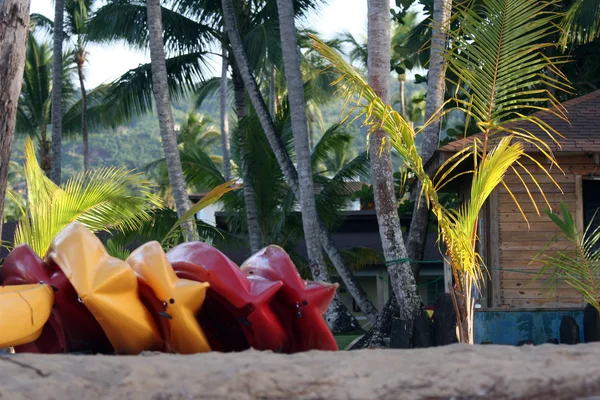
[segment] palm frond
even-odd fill
[[[545,212],[561,231],[560,238],[566,241],[565,247],[561,250],[553,251],[549,250],[550,245],[556,241],[558,237],[550,241],[534,258],[531,262],[541,262],[543,266],[533,280],[534,281],[542,277],[548,280],[549,284],[547,288],[548,295],[552,295],[556,288],[558,283],[563,282],[577,290],[589,304],[600,310],[600,251],[597,246],[600,241],[600,226],[593,227],[594,218],[593,217],[582,236],[578,231],[576,222],[565,203],[561,201],[561,215],[555,214],[549,210]]]
[[[107,43],[118,41],[123,41],[135,48],[146,50],[149,44],[148,37],[147,18],[145,1],[118,0],[110,2],[98,9],[88,23],[88,32],[89,40]],[[206,44],[213,41],[214,32],[211,27],[197,22],[180,13],[163,6],[161,10],[165,41],[165,45],[167,52],[178,54],[190,52],[197,53],[209,50]]]
[[[575,0],[567,11],[561,23],[561,34],[560,43],[562,48],[565,50],[569,43],[577,45],[591,42],[600,36],[600,0]]]
[[[105,115],[118,123],[126,122],[136,116],[152,111],[153,96],[151,64],[147,63],[128,71],[111,84],[106,95],[104,109]],[[201,82],[206,72],[207,60],[205,52],[197,52],[173,57],[166,60],[169,90],[171,99],[176,100],[194,91],[198,83]]]
[[[28,190],[28,202],[26,212],[19,222],[15,233],[14,244],[28,243],[39,256],[44,255],[54,237],[68,224],[77,220],[93,232],[126,229],[134,229],[150,217],[149,213],[152,208],[161,206],[161,200],[152,193],[152,184],[142,178],[141,174],[134,174],[123,169],[105,168],[77,175],[59,187],[46,177],[38,164],[31,139],[27,139],[25,151],[26,155],[25,172]]]

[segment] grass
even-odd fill
[[[334,337],[337,343],[339,350],[344,350],[351,342],[364,333],[352,333],[350,334],[344,334],[334,335]]]

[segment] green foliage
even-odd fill
[[[556,237],[547,244],[536,256],[531,262],[541,262],[543,266],[533,281],[542,276],[549,280],[548,295],[552,295],[556,289],[558,283],[563,282],[574,288],[583,296],[584,300],[600,311],[600,250],[597,246],[600,242],[600,226],[593,228],[594,216],[582,236],[578,231],[576,222],[565,203],[561,201],[561,211],[558,215],[547,209],[546,213],[561,231],[560,237],[570,244],[563,249],[554,252],[548,249],[555,241]]]
[[[27,184],[28,206],[23,212],[16,229],[13,245],[27,243],[39,256],[44,256],[53,238],[68,224],[77,220],[93,232],[111,230],[137,229],[143,221],[149,220],[152,208],[161,206],[161,201],[152,192],[152,185],[138,174],[134,174],[123,169],[105,168],[77,175],[59,187],[44,175],[36,159],[31,138],[26,141],[25,177]]]
[[[464,320],[467,326],[460,325],[460,341],[473,342],[472,296],[471,287],[479,288],[484,282],[484,264],[476,249],[478,216],[487,198],[497,186],[503,183],[505,173],[510,170],[518,173],[516,167],[530,175],[536,187],[541,190],[540,185],[519,161],[521,157],[529,158],[551,178],[543,165],[526,154],[523,149],[523,141],[532,144],[542,151],[552,165],[557,165],[546,143],[528,130],[528,126],[539,126],[552,138],[560,134],[537,116],[524,115],[523,110],[545,110],[562,118],[566,118],[554,95],[543,87],[569,88],[555,64],[561,60],[545,57],[540,50],[551,45],[543,41],[555,32],[554,23],[556,16],[548,10],[553,2],[541,2],[530,0],[483,0],[472,6],[459,4],[456,15],[460,26],[459,30],[450,33],[452,46],[446,55],[447,67],[459,78],[454,83],[460,93],[467,93],[467,100],[451,99],[455,106],[467,114],[481,134],[444,164],[432,180],[426,171],[415,142],[416,131],[395,111],[378,97],[361,76],[334,51],[315,38],[315,47],[332,65],[341,76],[338,81],[348,102],[355,104],[371,129],[383,128],[389,136],[390,145],[401,155],[406,166],[420,181],[427,204],[437,218],[440,236],[445,244],[458,287],[464,297],[465,312],[459,320]],[[455,209],[446,209],[438,194],[444,186],[461,175],[471,175],[470,198]],[[468,162],[469,171],[460,173],[454,172],[464,162]],[[531,125],[506,125],[507,122],[526,122]],[[554,72],[558,78],[548,78],[547,71]],[[549,111],[548,104],[557,108]]]

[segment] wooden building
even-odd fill
[[[490,279],[482,294],[481,305],[485,308],[538,309],[580,308],[584,304],[581,295],[564,283],[559,284],[557,291],[550,297],[547,291],[548,281],[541,278],[532,284],[532,279],[541,267],[539,263],[529,264],[536,254],[560,232],[544,211],[548,207],[534,184],[529,186],[540,210],[538,215],[517,175],[511,171],[504,180],[520,203],[529,221],[528,226],[507,191],[501,187],[494,191],[481,215],[482,254],[490,272]],[[549,113],[539,112],[539,116],[565,137],[559,140],[560,148],[540,129],[532,124],[526,128],[548,143],[563,171],[555,167],[549,169],[554,180],[559,183],[560,189],[530,160],[523,162],[539,183],[546,195],[554,212],[560,212],[560,201],[565,202],[576,220],[579,231],[583,231],[600,205],[600,90],[588,94],[562,103],[566,109],[569,123]],[[439,166],[448,158],[471,142],[474,138],[468,137],[448,144],[439,149],[433,167]],[[533,145],[525,144],[526,151],[546,166],[550,166],[547,160]],[[567,242],[558,240],[549,247],[553,250],[569,248]],[[468,193],[469,182],[463,182],[458,193]],[[532,179],[523,174],[525,181],[530,184]]]

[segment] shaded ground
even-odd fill
[[[514,399],[588,399],[600,394],[600,343],[572,346],[543,345],[538,347],[478,346],[455,345],[421,350],[366,350],[334,353],[312,352],[290,356],[252,351],[235,354],[212,353],[187,356],[152,354],[134,357],[98,356],[64,356],[11,355],[0,357],[0,399],[9,399],[236,399],[447,399],[509,398]]]

